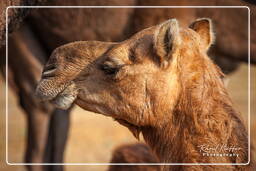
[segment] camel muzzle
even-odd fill
[[[36,89],[36,91],[35,93],[38,98],[43,101],[49,101],[51,102],[58,108],[66,110],[67,109],[72,105],[76,98],[78,93],[78,89],[77,91],[75,84],[72,81],[68,83],[62,84],[58,84],[58,81],[51,79],[42,79],[39,83]]]

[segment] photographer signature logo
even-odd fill
[[[201,152],[203,156],[208,156],[213,157],[211,156],[222,157],[239,157],[239,151],[243,149],[242,148],[235,146],[225,144],[209,145],[203,144],[198,146],[200,150],[200,154]]]

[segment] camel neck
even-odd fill
[[[183,86],[177,104],[170,113],[163,114],[163,116],[169,116],[168,121],[154,126],[148,126],[141,129],[145,140],[148,143],[159,158],[161,162],[172,163],[246,163],[248,159],[248,150],[247,152],[248,143],[247,132],[243,122],[241,121],[240,116],[233,108],[225,88],[221,85],[220,80],[210,81],[214,79],[203,79],[204,83],[191,87]],[[223,149],[235,148],[235,151],[231,152]],[[170,168],[172,166],[165,166],[166,168]]]

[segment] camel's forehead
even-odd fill
[[[198,34],[193,30],[189,28],[184,28],[186,29],[181,29],[180,32],[181,40],[182,38],[183,42],[186,41],[192,41],[199,42],[200,40],[200,38]]]
[[[107,53],[109,55],[115,55],[113,56],[120,54],[124,55],[127,54],[127,55],[129,54],[131,49],[133,49],[137,47],[140,47],[140,45],[144,45],[147,44],[152,43],[155,27],[151,27],[146,29],[145,29],[137,33],[128,39],[119,43],[118,43],[111,47]]]
[[[156,31],[157,27],[155,26],[143,30],[137,33],[130,38],[116,45],[112,50],[115,51],[115,50],[119,51],[123,51],[137,45],[144,44],[153,43],[154,39],[154,35]],[[198,41],[199,43],[199,37],[197,33],[193,30],[189,28],[180,28],[180,35],[179,35],[183,41],[183,42],[192,41]]]
[[[129,43],[132,43],[133,41],[140,40],[146,37],[147,36],[151,36],[153,37],[158,27],[157,26],[153,26],[153,27],[148,28],[141,31],[137,33],[129,39],[128,38]],[[198,36],[198,34],[193,30],[189,28],[181,28],[180,26],[180,35],[182,39],[187,40],[191,39],[192,40],[197,40]]]
[[[138,52],[137,54],[145,55],[145,53],[152,52],[154,52],[149,48],[153,48],[154,35],[157,28],[158,27],[154,26],[149,28],[148,28],[141,31],[137,33],[130,38],[122,42],[118,43],[113,46],[109,50],[106,54],[111,57],[112,56],[120,56],[127,59],[127,61],[129,57],[134,51]],[[191,29],[187,28],[180,28],[180,36],[183,43],[180,45],[185,47],[182,48],[187,48],[187,44],[196,46],[198,44],[194,42],[199,42],[199,37],[196,32]]]

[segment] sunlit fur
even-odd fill
[[[162,162],[175,163],[248,163],[248,134],[240,115],[234,108],[222,81],[223,75],[219,68],[213,63],[207,55],[207,51],[212,43],[213,37],[210,20],[206,19],[197,20],[188,28],[180,28],[177,20],[173,19],[159,25],[141,31],[125,41],[118,43],[110,43],[91,41],[74,42],[60,47],[54,51],[46,66],[55,65],[56,69],[51,77],[42,78],[37,89],[37,93],[42,99],[51,100],[58,98],[67,87],[70,92],[75,91],[75,103],[87,110],[113,117],[117,121],[131,130],[137,138],[141,132],[146,142]],[[208,157],[202,156],[199,146],[206,144],[213,146],[223,144],[242,148],[238,153],[240,157]],[[251,170],[254,164],[252,160],[249,166],[230,165],[218,166],[197,165],[193,166],[163,166],[164,170]],[[100,67],[105,64],[110,67],[119,68],[114,74],[108,74]]]

